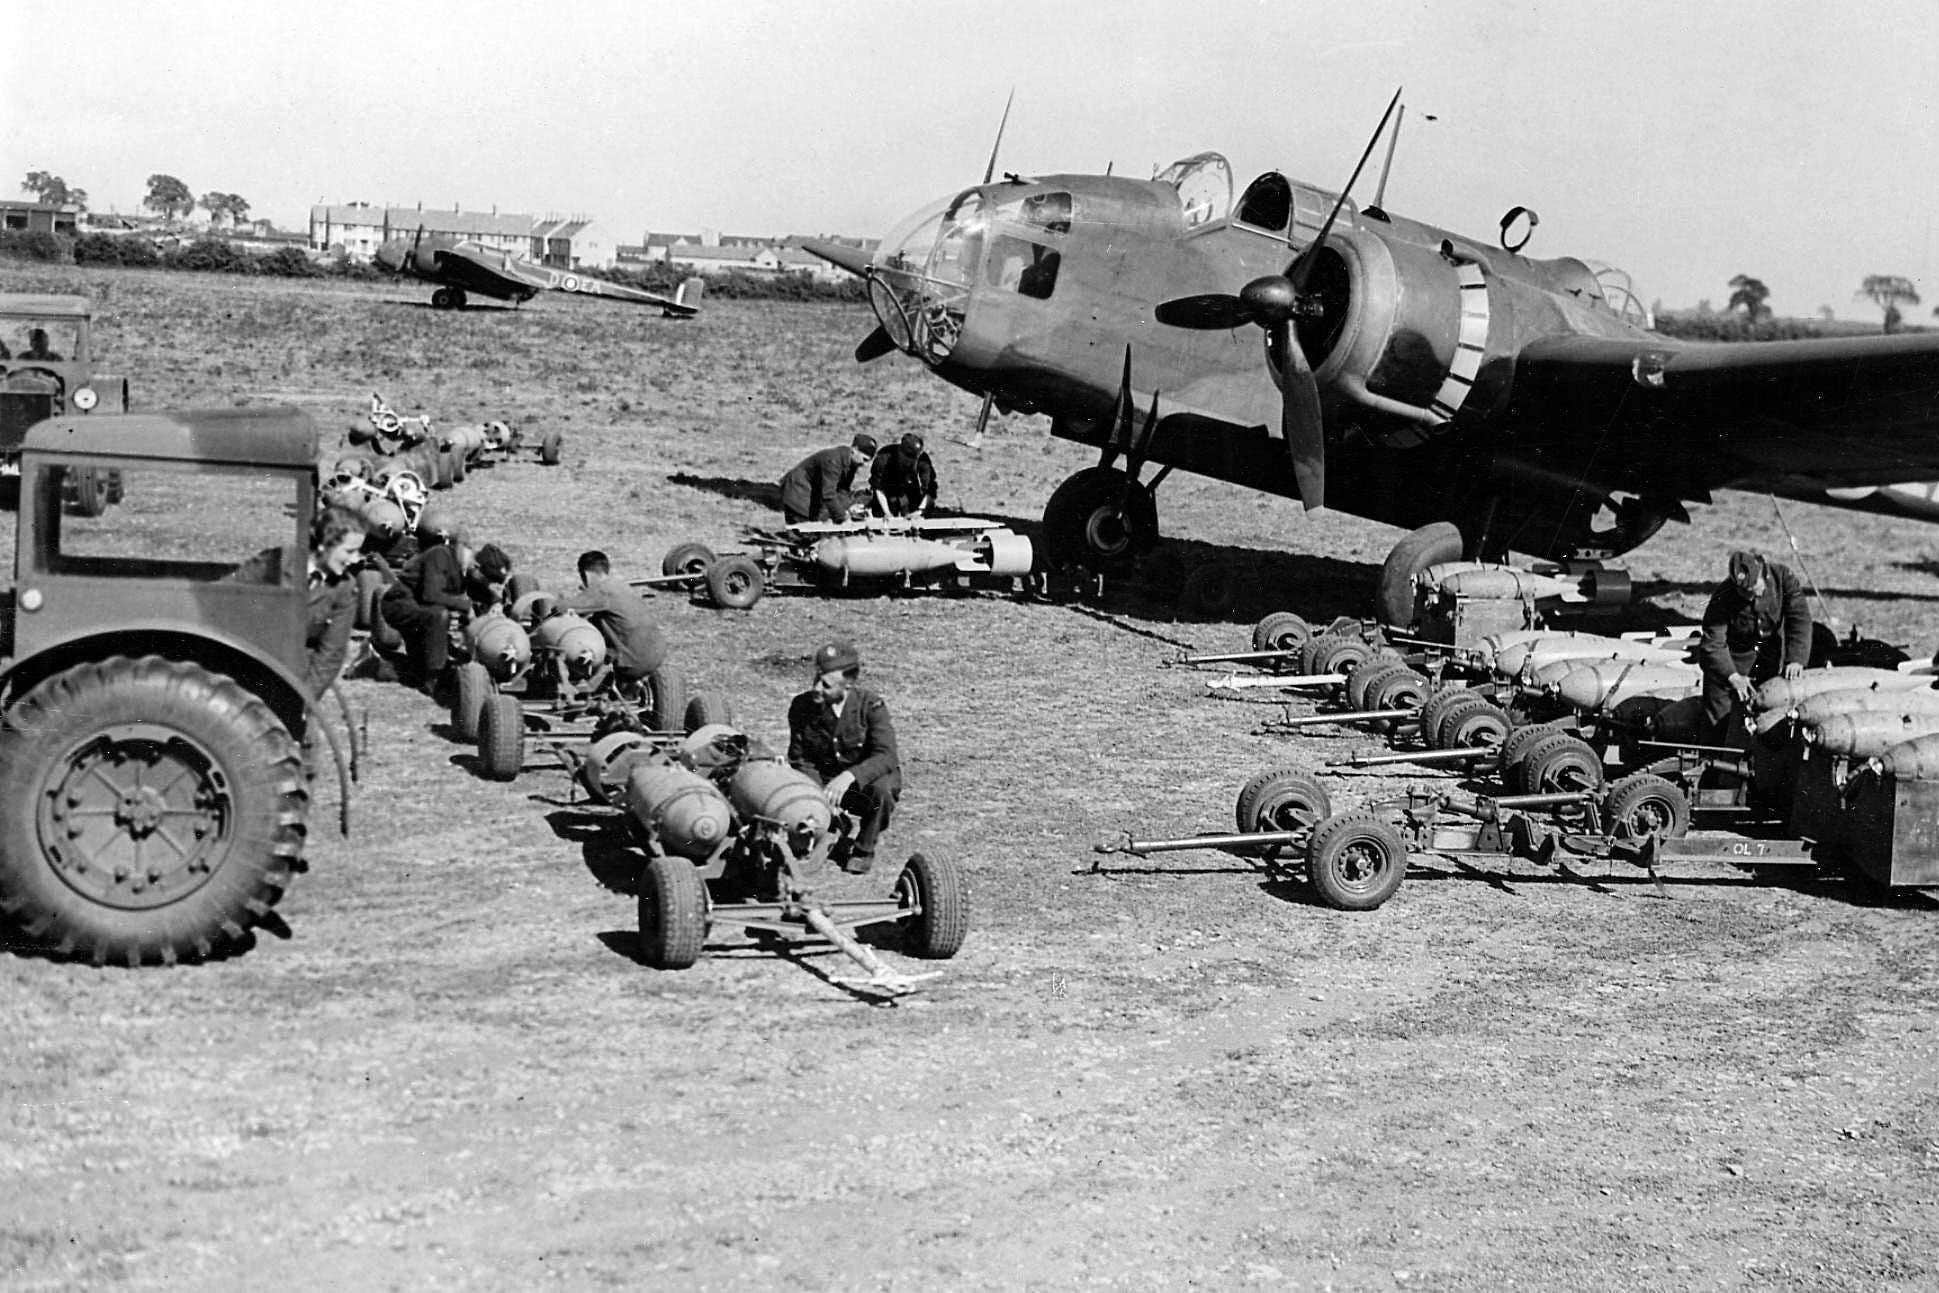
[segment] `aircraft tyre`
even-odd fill
[[[135,966],[206,958],[219,950],[244,947],[247,930],[270,912],[300,864],[308,802],[300,746],[265,703],[228,679],[185,662],[121,656],[78,665],[41,681],[10,708],[0,734],[0,918],[28,941],[55,954]]]
[[[898,907],[915,913],[906,923],[904,950],[910,955],[925,959],[948,959],[957,953],[969,932],[970,906],[968,888],[960,869],[950,859],[930,859],[923,853],[912,854],[898,877],[892,896]]]
[[[437,288],[433,293],[431,300],[433,307],[440,310],[456,308],[457,303],[452,289],[444,288]]]
[[[1415,615],[1414,577],[1429,565],[1460,559],[1463,553],[1463,541],[1459,529],[1451,522],[1435,522],[1412,531],[1395,544],[1384,562],[1375,597],[1375,615],[1384,623],[1403,628],[1412,627]]]
[[[707,926],[707,893],[696,866],[688,859],[661,854],[649,858],[640,881],[638,904],[639,948],[642,960],[651,968],[670,970],[688,969],[697,961],[703,948]]]
[[[1324,903],[1341,910],[1362,911],[1380,907],[1397,891],[1404,878],[1408,860],[1406,845],[1391,824],[1369,814],[1349,813],[1327,818],[1315,828],[1308,846],[1309,878]]]
[[[1052,561],[1076,561],[1099,569],[1121,566],[1152,550],[1160,537],[1155,502],[1151,492],[1117,468],[1093,467],[1079,471],[1059,485],[1046,503],[1042,526],[1046,557]]]

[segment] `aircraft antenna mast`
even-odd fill
[[[1013,86],[1009,93],[983,179],[984,184],[990,183],[995,173],[999,151],[1010,111],[1013,104],[1015,91]]]
[[[1383,169],[1371,209],[1384,212],[1384,195],[1392,164],[1398,139],[1405,116],[1406,107],[1404,103],[1399,105],[1383,163]]]

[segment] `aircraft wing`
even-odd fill
[[[1617,486],[1701,499],[1713,488],[1851,487],[1939,479],[1939,333],[1773,342],[1691,343],[1662,338],[1553,338],[1534,341],[1517,358],[1503,452],[1553,463],[1564,455],[1587,475]]]
[[[528,301],[538,289],[521,277],[509,271],[509,266],[516,263],[473,246],[461,245],[438,248],[436,252],[436,273],[429,276],[434,281],[475,294],[502,300]]]

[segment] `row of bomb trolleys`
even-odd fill
[[[825,940],[862,965],[867,977],[835,980],[866,996],[896,996],[915,990],[934,974],[906,975],[893,970],[857,937],[863,929],[900,926],[903,950],[922,959],[947,959],[959,949],[969,929],[969,898],[962,871],[946,859],[912,854],[884,900],[833,900],[815,892],[858,826],[853,816],[833,809],[816,781],[766,753],[734,724],[731,704],[703,689],[688,689],[677,667],[665,663],[634,687],[617,680],[598,628],[539,589],[520,591],[508,609],[476,617],[466,629],[452,699],[452,729],[477,743],[479,770],[488,778],[509,782],[534,765],[560,770],[622,829],[640,856],[638,910],[641,956],[654,969],[688,969],[715,933],[731,931],[783,945]]]
[[[1215,692],[1288,690],[1318,693],[1324,706],[1262,727],[1280,733],[1334,725],[1360,725],[1387,733],[1395,749],[1337,760],[1327,766],[1362,768],[1396,763],[1458,770],[1489,793],[1418,789],[1347,812],[1335,812],[1323,784],[1303,768],[1271,768],[1248,781],[1237,796],[1235,834],[1164,840],[1126,839],[1098,846],[1100,852],[1152,853],[1208,847],[1304,852],[1309,878],[1323,901],[1348,910],[1378,907],[1399,888],[1411,853],[1514,854],[1552,865],[1573,858],[1614,859],[1654,872],[1659,862],[1708,857],[1755,863],[1845,863],[1866,879],[1887,886],[1939,885],[1939,859],[1927,835],[1939,797],[1939,697],[1930,666],[1825,665],[1760,687],[1732,745],[1702,743],[1701,672],[1691,661],[1691,632],[1622,636],[1525,628],[1485,635],[1470,646],[1395,637],[1380,627],[1342,619],[1315,633],[1299,616],[1281,612],[1259,621],[1251,651],[1184,657],[1186,665],[1253,663],[1265,672],[1214,681]],[[1689,837],[1693,811],[1732,833]],[[1879,654],[1855,638],[1831,656]]]
[[[821,591],[933,588],[956,590],[987,588],[1047,595],[1074,596],[1098,588],[1096,575],[1087,582],[1074,572],[1037,572],[1032,541],[995,521],[967,517],[873,518],[843,522],[804,522],[778,527],[749,527],[738,551],[719,553],[698,541],[678,544],[664,555],[661,576],[632,580],[635,587],[670,587],[705,593],[715,606],[746,610],[770,592],[797,588]]]

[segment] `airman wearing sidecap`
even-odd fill
[[[877,455],[878,441],[866,433],[857,433],[847,446],[835,446],[815,452],[795,465],[780,481],[781,500],[786,521],[791,525],[809,521],[841,521],[852,519],[851,513],[867,508],[868,491],[856,488],[857,477]]]
[[[886,703],[878,694],[859,685],[860,656],[853,644],[840,640],[824,645],[814,654],[812,687],[796,696],[789,707],[789,764],[819,780],[832,805],[854,814],[860,826],[844,857],[839,845],[834,859],[852,874],[864,874],[872,867],[878,837],[891,821],[902,787],[896,738]]]
[[[1703,703],[1705,717],[1714,732],[1721,734],[1733,706],[1749,702],[1758,684],[1773,677],[1797,678],[1810,659],[1812,623],[1798,577],[1785,566],[1770,562],[1756,551],[1741,550],[1730,553],[1727,579],[1716,587],[1704,612],[1698,656],[1704,679]]]

